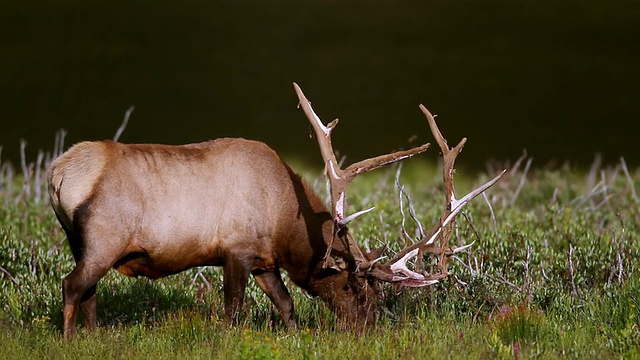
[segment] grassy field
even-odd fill
[[[62,309],[61,280],[74,267],[71,253],[44,195],[43,172],[50,156],[43,156],[39,162],[13,167],[5,163],[0,170],[0,358],[14,359],[31,358],[248,358],[252,359],[303,358],[357,359],[400,358],[640,358],[640,295],[639,242],[640,206],[635,184],[640,181],[640,170],[628,169],[622,160],[616,167],[601,168],[596,164],[587,173],[568,166],[552,169],[530,169],[524,163],[510,171],[500,183],[472,203],[458,221],[452,242],[460,243],[477,242],[450,267],[454,275],[442,283],[423,289],[386,288],[378,316],[378,327],[368,332],[335,330],[333,314],[317,299],[309,299],[294,286],[289,286],[295,301],[301,330],[287,333],[269,301],[250,279],[243,322],[233,328],[223,322],[221,271],[214,268],[195,269],[158,281],[126,278],[112,271],[98,286],[98,332],[82,332],[69,343],[61,339]],[[355,181],[349,192],[352,209],[376,206],[376,210],[351,227],[360,244],[370,248],[386,242],[394,251],[403,246],[398,190],[394,184],[397,168],[387,168]],[[439,218],[444,197],[441,176],[435,168],[436,150],[431,149],[419,159],[405,163],[400,180],[412,197],[420,220],[429,227]],[[457,186],[460,193],[489,178],[501,165],[494,164],[483,174],[457,173]],[[295,166],[321,193],[324,187],[319,172]],[[414,233],[413,223],[407,222],[407,232]]]

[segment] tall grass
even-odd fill
[[[52,153],[41,152],[35,162],[24,159],[18,168],[0,161],[0,299],[0,342],[3,348],[0,358],[267,358],[402,358],[640,357],[640,304],[639,241],[640,207],[636,184],[640,179],[640,172],[628,169],[623,159],[614,167],[603,168],[597,163],[586,173],[566,165],[556,169],[534,168],[526,155],[513,165],[491,164],[485,174],[457,173],[457,188],[460,193],[485,180],[506,165],[510,170],[505,178],[483,197],[478,197],[458,220],[452,241],[462,244],[476,240],[476,244],[451,264],[452,277],[436,285],[421,289],[384,288],[376,330],[345,332],[335,331],[333,314],[317,299],[309,299],[295,286],[289,283],[301,327],[296,333],[285,331],[275,309],[251,279],[241,324],[230,327],[221,320],[223,313],[221,272],[214,268],[196,268],[162,280],[130,279],[111,271],[97,286],[99,330],[94,333],[81,332],[72,342],[61,341],[62,311],[61,282],[74,264],[63,234],[46,202],[45,168],[63,149],[64,132],[59,134]],[[395,170],[390,168],[358,179],[349,190],[352,208],[376,207],[376,211],[353,224],[353,232],[361,245],[370,249],[386,243],[391,253],[405,246],[398,190],[394,184]],[[434,165],[414,160],[406,163],[400,179],[412,199],[422,224],[434,224],[441,214],[444,198],[441,177]],[[325,187],[317,172],[296,166],[322,194]],[[406,232],[414,235],[416,225],[406,219]],[[428,151],[425,160],[436,156]]]

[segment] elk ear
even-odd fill
[[[333,255],[328,258],[327,257],[326,268],[327,268],[336,270],[340,272],[341,271],[347,270],[348,266],[347,262],[341,257],[339,256],[333,256]]]
[[[386,249],[386,246],[382,246],[382,247],[375,249],[367,253],[366,255],[369,261],[372,261],[377,259],[380,258]]]

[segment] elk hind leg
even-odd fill
[[[83,258],[76,265],[72,272],[64,279],[62,284],[63,290],[63,319],[64,323],[63,327],[64,337],[69,339],[76,331],[77,308],[81,305],[87,322],[90,328],[95,327],[95,285],[108,271],[110,267],[101,265],[97,262],[90,262]]]
[[[85,327],[86,328],[92,331],[96,329],[97,325],[96,304],[96,284],[87,290],[81,298],[80,307],[82,311],[84,317]]]

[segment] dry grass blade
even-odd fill
[[[116,133],[113,139],[113,141],[118,141],[120,137],[126,128],[127,125],[129,120],[132,113],[135,109],[135,106],[130,106],[125,113],[125,115],[122,123],[120,127],[118,128]]]
[[[621,166],[630,189],[635,203],[639,203],[640,201],[638,197],[637,193],[635,189],[635,185],[633,180],[627,167],[626,161],[625,161],[623,157],[620,157]]]

